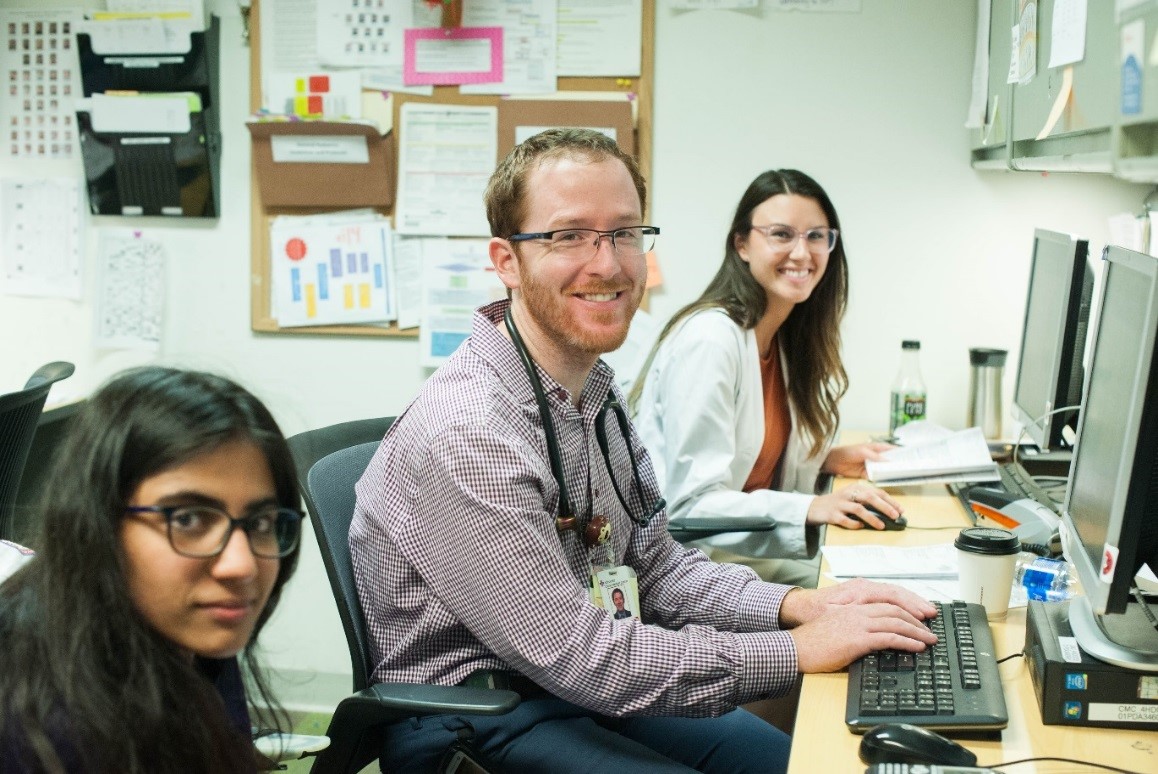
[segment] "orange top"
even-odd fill
[[[783,377],[778,345],[774,337],[768,358],[761,357],[761,376],[764,407],[764,440],[752,470],[743,488],[745,492],[771,488],[779,464],[785,450],[791,429],[791,418],[786,387]]]

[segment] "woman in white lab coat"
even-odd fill
[[[701,541],[714,558],[749,564],[767,579],[815,586],[818,563],[793,561],[816,556],[820,525],[883,528],[882,518],[897,518],[902,509],[888,494],[862,481],[831,494],[817,494],[819,473],[863,478],[866,462],[890,446],[878,443],[832,447],[839,423],[838,403],[849,383],[840,358],[840,324],[847,302],[847,264],[836,211],[824,190],[806,174],[795,170],[774,170],[759,174],[743,195],[726,238],[724,262],[702,296],[676,313],[663,330],[631,393],[638,431],[649,450],[674,523],[691,516],[766,516],[778,525],[772,531],[729,533]]]

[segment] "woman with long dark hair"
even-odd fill
[[[725,242],[724,262],[700,297],[677,312],[664,328],[631,394],[638,431],[649,449],[674,522],[690,516],[765,516],[777,524],[773,531],[726,534],[709,540],[714,559],[745,559],[766,579],[814,586],[816,566],[763,560],[814,556],[818,541],[817,526],[828,523],[854,529],[863,526],[884,527],[880,519],[900,516],[901,508],[887,493],[862,482],[832,494],[816,495],[819,472],[863,478],[865,462],[889,447],[886,443],[832,447],[839,423],[839,402],[849,384],[840,356],[840,324],[847,304],[848,269],[838,216],[826,192],[812,178],[794,169],[763,172],[750,184],[739,203]],[[882,518],[868,512],[867,505],[882,511]]]
[[[259,726],[287,728],[252,652],[258,633],[270,616],[297,562],[301,515],[295,471],[286,441],[268,410],[249,392],[221,376],[148,366],[118,375],[91,397],[56,457],[51,487],[43,499],[35,557],[0,586],[0,771],[187,773],[254,772],[261,762],[253,747],[245,682],[260,699],[252,708]]]

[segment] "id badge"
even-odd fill
[[[621,565],[602,570],[595,574],[595,587],[598,591],[602,607],[610,613],[614,619],[640,618],[638,583],[636,573],[631,567]]]

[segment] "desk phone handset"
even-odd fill
[[[928,764],[892,763],[881,763],[870,766],[865,769],[865,774],[1003,774],[997,770],[986,768],[963,766],[948,766]]]

